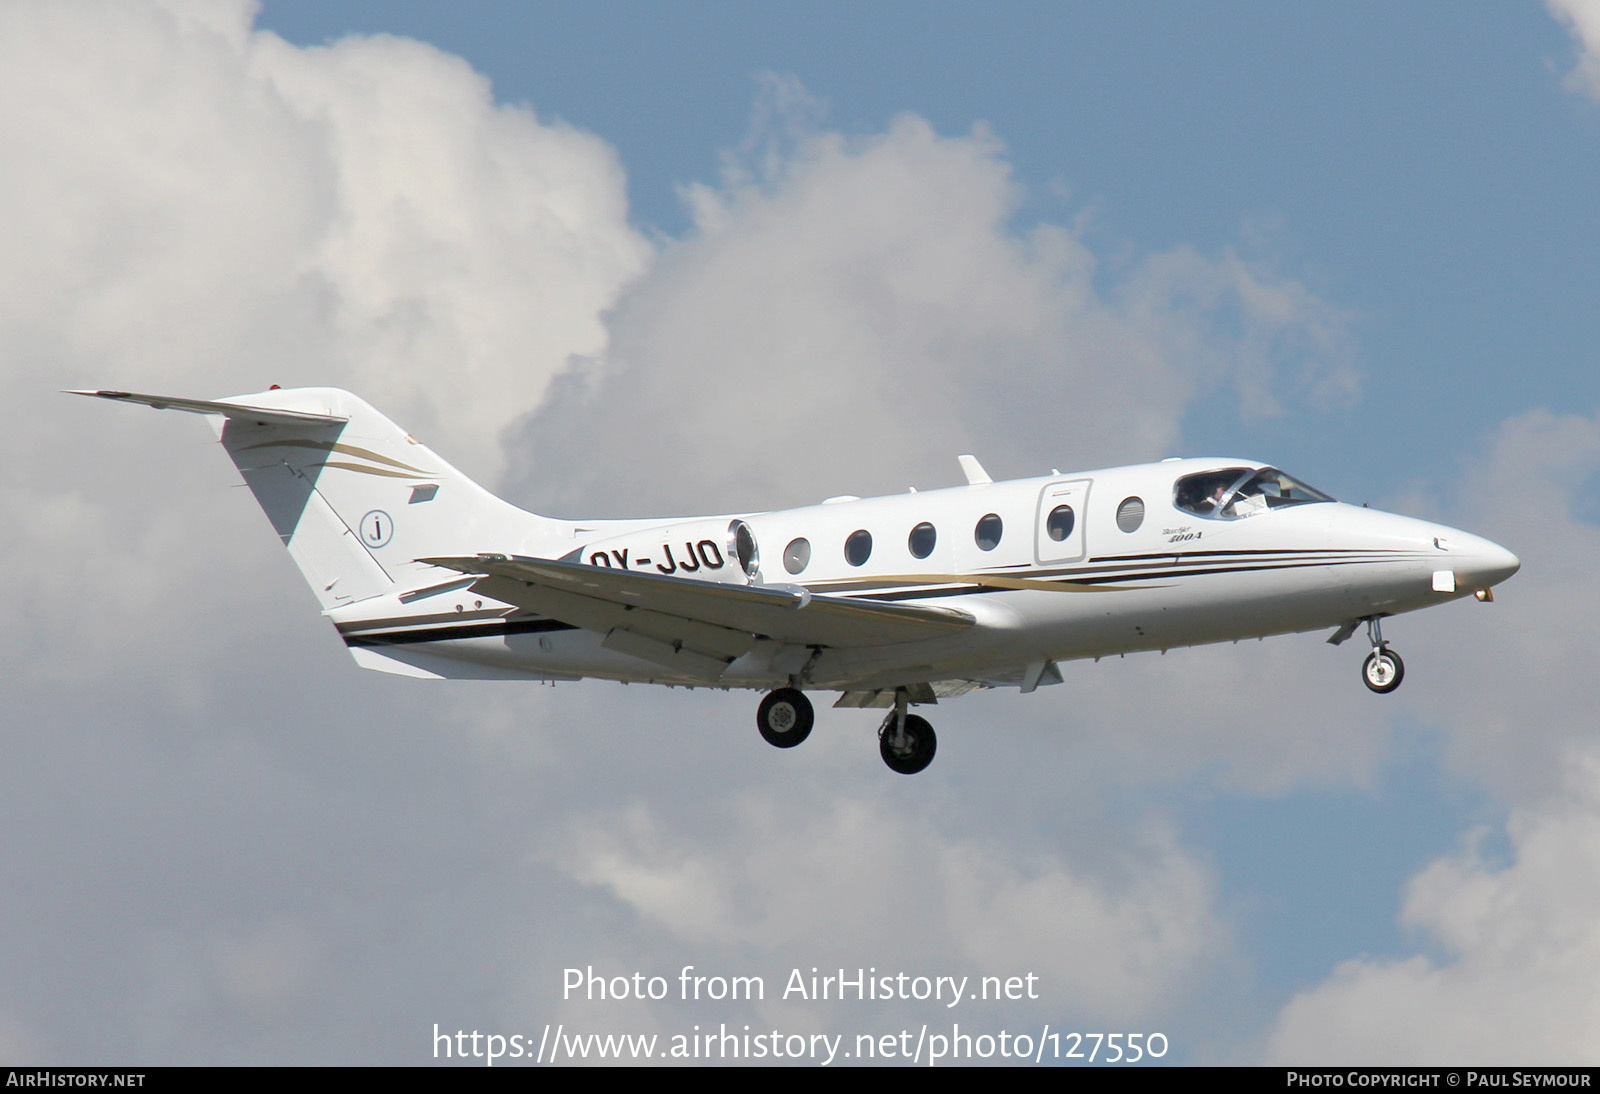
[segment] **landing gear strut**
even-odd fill
[[[1402,682],[1404,675],[1404,664],[1399,655],[1388,648],[1382,638],[1380,619],[1375,616],[1367,619],[1367,630],[1373,649],[1364,662],[1362,673],[1364,684],[1375,693],[1386,694],[1395,690]]]
[[[814,711],[811,702],[797,688],[782,688],[771,692],[758,707],[757,723],[760,734],[771,745],[781,748],[791,748],[803,742],[812,730],[814,722]]]
[[[909,775],[921,772],[933,761],[937,745],[936,735],[930,723],[921,717],[907,713],[908,700],[905,688],[896,689],[895,708],[885,719],[879,731],[880,754],[888,767],[897,773]]]

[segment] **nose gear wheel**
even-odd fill
[[[1396,689],[1404,678],[1404,664],[1399,655],[1386,647],[1382,647],[1369,654],[1363,665],[1363,681],[1367,687],[1375,693],[1386,694]]]
[[[1370,690],[1379,694],[1386,694],[1395,690],[1404,678],[1404,664],[1399,655],[1389,648],[1383,639],[1381,629],[1381,617],[1374,616],[1367,619],[1367,630],[1373,649],[1364,662],[1362,673],[1363,681]]]

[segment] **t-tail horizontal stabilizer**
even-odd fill
[[[262,424],[291,424],[308,423],[337,424],[347,422],[348,417],[252,405],[229,400],[208,401],[110,390],[70,390],[64,393],[77,394],[146,405],[156,409],[172,409],[202,414],[252,420]]]

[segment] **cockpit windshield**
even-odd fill
[[[1205,517],[1220,519],[1238,519],[1281,507],[1320,502],[1332,502],[1333,498],[1276,469],[1230,468],[1193,475],[1177,480],[1174,503],[1181,510]]]

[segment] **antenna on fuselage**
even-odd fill
[[[969,485],[980,485],[991,484],[993,480],[984,469],[976,457],[970,454],[958,455],[958,461]]]

